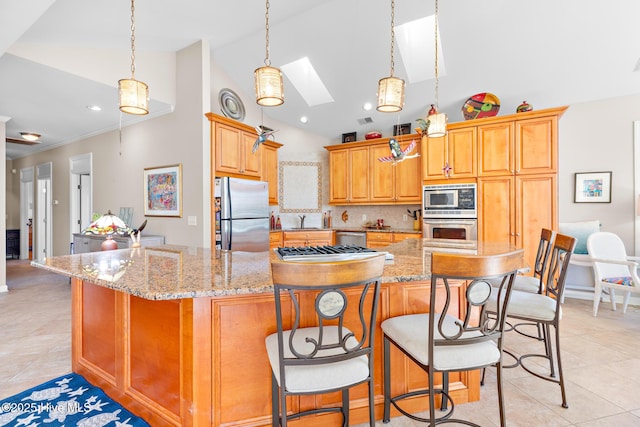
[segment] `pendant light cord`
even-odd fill
[[[266,35],[265,59],[265,62],[264,60],[266,66],[270,66],[269,51],[270,51],[269,46],[269,10],[270,4],[269,0],[267,0],[266,3],[265,23]]]
[[[435,50],[435,62],[434,60],[435,68],[435,102],[436,112],[439,112],[438,107],[439,109],[439,102],[438,104],[439,99],[438,95],[439,91],[439,83],[438,79],[439,75],[438,68],[439,68],[438,41],[438,0],[435,0],[434,30]]]
[[[131,0],[131,62],[131,70],[132,80],[135,80],[134,76],[135,74],[135,11],[134,0]]]
[[[390,66],[390,77],[394,76],[394,58],[395,36],[395,24],[394,26],[395,18],[395,0],[392,0],[391,3],[391,50],[390,59],[391,57]]]

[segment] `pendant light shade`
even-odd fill
[[[145,115],[149,113],[149,90],[147,84],[135,79],[135,9],[134,0],[131,0],[131,79],[120,79],[118,83],[119,91],[119,109],[125,113],[137,115]]]
[[[273,106],[278,106],[284,103],[284,88],[282,74],[280,69],[271,66],[269,55],[270,51],[269,42],[269,9],[270,5],[269,0],[266,0],[265,26],[266,42],[264,66],[254,70],[256,101],[258,105],[270,107]]]
[[[119,107],[121,111],[129,114],[140,115],[148,114],[149,110],[148,107],[149,95],[148,86],[146,83],[132,79],[122,79],[118,81],[119,87]]]
[[[255,84],[256,102],[262,106],[277,106],[283,104],[284,100],[283,85],[283,80],[281,71],[277,68],[269,66],[264,66],[255,70],[254,74],[255,80]]]
[[[377,97],[378,99],[378,103],[377,110],[381,112],[397,112],[402,110],[404,103],[404,91],[405,83],[402,79],[395,77],[387,77],[379,80]]]
[[[427,132],[428,137],[441,137],[446,135],[447,118],[444,113],[435,113],[437,114],[432,114],[427,117],[429,124]]]
[[[391,0],[391,55],[390,53],[391,63],[390,76],[379,80],[377,96],[378,100],[377,110],[381,112],[398,112],[402,110],[404,103],[404,95],[405,81],[394,76],[394,57],[395,35],[395,28],[394,24],[395,18],[395,0]]]

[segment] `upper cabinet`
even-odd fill
[[[422,180],[439,180],[449,178],[475,178],[477,175],[476,167],[477,161],[477,135],[475,126],[466,128],[452,129],[448,131],[446,136],[435,138],[422,137],[421,148],[422,146]]]
[[[250,126],[213,113],[207,113],[206,117],[210,120],[211,134],[211,165],[215,176],[228,176],[265,181],[269,183],[269,204],[278,204],[278,165],[277,150],[283,145],[270,140],[264,142],[254,154],[252,151],[253,145],[257,137],[256,131]]]
[[[377,158],[390,156],[389,138],[372,140],[325,147],[329,152],[329,168],[330,194],[329,203],[333,205],[364,204],[384,204],[419,203],[421,199],[421,180],[420,171],[421,165],[420,158],[412,158],[396,164],[389,162],[380,162]],[[411,142],[406,136],[398,139],[403,149]]]

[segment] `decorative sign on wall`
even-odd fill
[[[322,200],[322,170],[320,162],[304,162],[284,161],[279,163],[279,207],[281,213],[312,213],[321,212]]]

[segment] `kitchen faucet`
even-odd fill
[[[304,229],[304,223],[306,216],[307,215],[299,215],[300,220],[301,220],[300,224],[300,228],[303,229]]]

